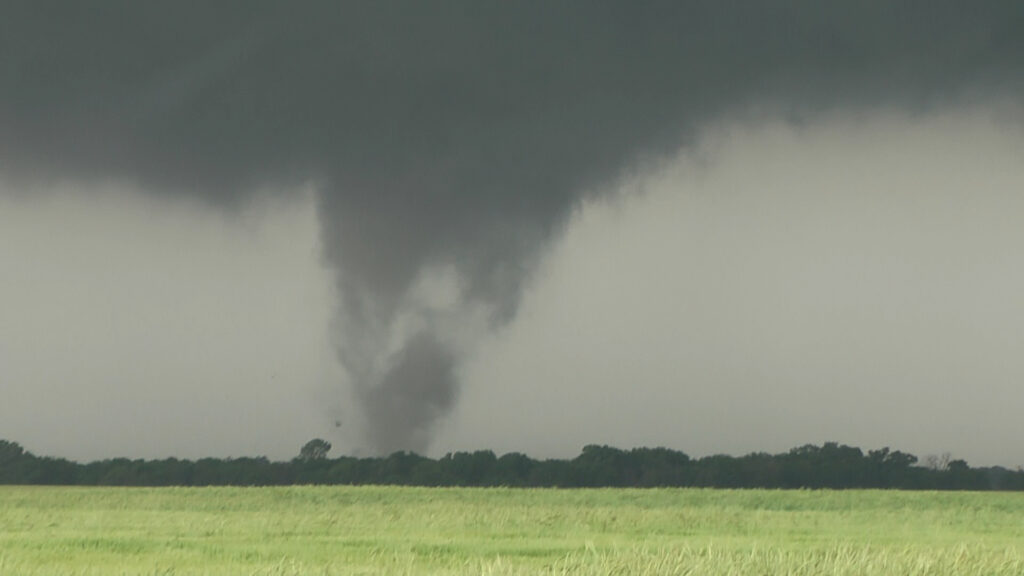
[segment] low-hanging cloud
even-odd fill
[[[719,1],[660,3],[307,3],[240,2],[190,6],[110,2],[101,5],[10,3],[0,24],[0,174],[12,182],[121,180],[161,195],[199,197],[213,207],[231,207],[255,195],[308,183],[317,187],[324,257],[333,266],[340,295],[338,353],[354,387],[371,449],[381,452],[428,447],[434,425],[458,400],[457,366],[474,345],[466,333],[501,325],[514,316],[524,285],[540,254],[582,199],[606,190],[638,163],[657,161],[688,143],[702,126],[726,114],[777,114],[798,121],[830,109],[896,108],[913,112],[989,98],[1019,101],[1024,88],[1024,7],[1017,2],[821,3],[737,4]],[[419,298],[420,288],[436,276],[449,277],[443,298]]]

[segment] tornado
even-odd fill
[[[391,2],[372,2],[83,3],[79,2],[5,2],[0,19],[0,176],[13,183],[126,181],[153,195],[198,200],[211,210],[230,211],[255,198],[309,185],[316,190],[324,261],[332,268],[337,289],[336,345],[366,448],[376,453],[429,449],[434,430],[459,401],[459,371],[481,337],[510,323],[539,260],[583,201],[611,194],[622,177],[685,150],[705,125],[724,115],[777,115],[799,123],[827,111],[896,108],[914,113],[983,96],[1019,101],[1024,93],[1024,5],[1018,2],[772,2]]]

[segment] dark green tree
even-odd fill
[[[327,455],[332,447],[331,443],[325,440],[317,438],[309,441],[301,448],[298,458],[301,461],[308,462],[326,459]]]

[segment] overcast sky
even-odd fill
[[[37,453],[75,458],[258,455],[289,459],[312,436],[330,439],[340,454],[485,449],[571,457],[585,444],[668,446],[696,455],[780,450],[825,440],[965,458],[972,464],[1024,465],[1021,448],[1024,323],[1024,166],[1024,10],[1017,3],[923,3],[921,8],[786,2],[771,10],[714,3],[612,3],[418,5],[313,3],[295,8],[255,2],[209,7],[71,4],[53,11],[15,3],[0,28],[0,435]]]

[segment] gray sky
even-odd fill
[[[621,199],[593,204],[578,213],[527,292],[519,318],[491,340],[467,366],[464,398],[437,442],[462,448],[491,446],[500,451],[527,449],[539,455],[565,455],[592,441],[622,446],[667,445],[696,455],[784,450],[804,443],[834,440],[868,448],[892,446],[922,455],[950,452],[975,464],[1018,465],[1024,458],[1017,440],[1024,432],[1020,411],[1024,371],[1024,316],[1023,195],[1024,126],[981,108],[909,119],[884,113],[863,117],[832,117],[800,129],[776,121],[726,125],[712,131],[700,149],[625,185]]]
[[[54,11],[14,2],[0,25],[0,303],[0,433],[38,452],[73,457],[255,454],[288,457],[310,436],[329,436],[342,450],[362,453],[480,447],[569,456],[586,443],[665,445],[695,453],[773,450],[827,440],[928,452],[950,451],[975,463],[1020,463],[1010,440],[1022,432],[1012,416],[1020,326],[1019,196],[1024,8],[1015,3],[888,5],[799,2],[737,8],[723,2],[415,5],[314,3],[297,8],[249,1],[235,6],[66,5]]]

